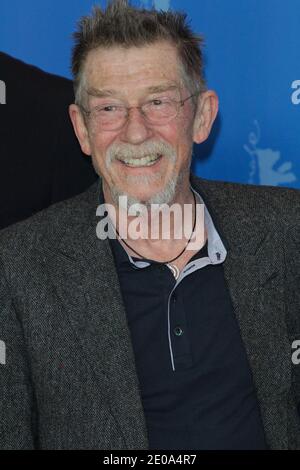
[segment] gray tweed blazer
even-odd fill
[[[0,339],[5,346],[5,361],[0,362],[0,449],[148,449],[147,434],[130,336],[116,271],[108,240],[102,241],[96,237],[96,209],[101,189],[101,180],[80,195],[55,205],[0,232]],[[299,406],[300,402],[300,366],[292,364],[292,341],[300,337],[300,191],[289,189],[251,186],[202,180],[191,175],[192,184],[203,197],[224,240],[229,253],[223,267],[252,371],[268,445],[273,449],[300,448]]]

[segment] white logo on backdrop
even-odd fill
[[[158,10],[168,10],[171,6],[171,0],[140,0],[140,4],[145,8],[151,8],[153,7]]]
[[[251,157],[250,166],[250,170],[248,183],[254,184],[258,178],[259,184],[266,185],[277,186],[281,184],[291,183],[297,180],[296,176],[292,171],[292,161],[283,161],[281,158],[281,154],[279,150],[275,150],[268,148],[261,148],[258,146],[261,133],[259,124],[257,120],[254,121],[255,130],[249,133],[248,139],[248,143],[244,145],[244,148]],[[276,166],[279,162],[280,166]]]

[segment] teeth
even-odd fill
[[[155,162],[159,157],[159,155],[150,155],[145,157],[132,159],[126,159],[122,160],[125,164],[136,167],[143,166],[149,166]]]

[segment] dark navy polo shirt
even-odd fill
[[[152,261],[145,261],[129,256],[119,241],[115,239],[110,240],[118,274],[131,335],[147,428],[150,449],[192,450],[211,449],[266,449],[265,437],[251,372],[224,276],[223,265],[227,252],[205,206],[205,223],[208,235],[208,242],[187,264],[176,281],[171,271],[166,265]]]

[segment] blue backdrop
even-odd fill
[[[300,0],[135,0],[135,4],[165,9],[169,8],[187,11],[193,28],[204,35],[206,39],[205,55],[207,80],[210,88],[216,89],[220,99],[220,113],[212,134],[206,144],[195,147],[193,164],[195,173],[206,178],[278,186],[300,187]],[[70,65],[71,35],[80,16],[89,13],[96,0],[0,0],[0,49],[16,57],[50,72],[70,77]],[[100,0],[102,6],[106,3]]]

